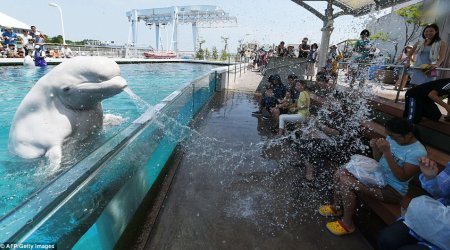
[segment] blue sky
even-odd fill
[[[47,1],[39,0],[16,0],[7,4],[2,4],[1,11],[28,24],[37,26],[39,30],[50,36],[62,34],[58,9],[48,6],[48,2],[54,2],[61,6],[64,19],[65,35],[67,40],[97,39],[104,41],[113,41],[117,44],[123,44],[127,42],[130,31],[130,24],[125,14],[128,10],[188,5],[214,5],[218,6],[238,18],[238,27],[214,29],[200,29],[199,34],[206,42],[203,47],[209,48],[213,46],[224,47],[220,36],[229,37],[230,51],[234,51],[240,39],[247,41],[258,41],[263,44],[278,44],[282,39],[287,43],[299,43],[304,36],[309,37],[312,42],[320,42],[322,21],[290,0],[229,0],[225,1],[217,0],[145,0],[89,0],[51,0]],[[363,27],[368,18],[356,18],[349,16],[340,16],[334,23],[335,29],[331,38],[332,43],[340,42],[348,38],[357,38],[360,31]],[[180,25],[178,36],[179,50],[192,50],[192,31],[190,25]],[[138,45],[155,45],[154,30],[147,29],[143,22],[139,22]],[[323,2],[310,3],[323,11],[326,6]],[[161,34],[165,46],[167,33],[163,30]],[[170,37],[170,25],[167,31]]]

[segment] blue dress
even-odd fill
[[[411,84],[414,85],[418,85],[435,80],[436,80],[436,77],[428,76],[419,69],[412,69],[411,74]],[[420,54],[417,54],[416,59],[415,66],[418,67],[423,64],[432,64],[432,63],[429,57],[431,48],[433,46],[425,46]]]

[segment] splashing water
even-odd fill
[[[129,87],[125,87],[123,91],[127,93],[133,101],[138,109],[138,110],[140,113],[144,113],[147,109],[151,107],[151,105],[149,104],[133,92]]]
[[[202,174],[207,179],[216,179],[216,187],[210,187],[229,194],[222,200],[216,202],[221,204],[220,211],[224,217],[234,220],[251,222],[262,234],[276,235],[292,225],[292,221],[299,223],[310,223],[314,221],[322,223],[320,216],[315,211],[319,205],[328,201],[333,187],[331,179],[335,170],[355,152],[364,152],[367,148],[361,136],[361,122],[368,120],[371,111],[366,99],[372,94],[369,85],[366,90],[340,91],[329,93],[323,98],[323,103],[317,110],[315,115],[301,128],[283,137],[274,138],[270,136],[259,142],[247,142],[216,137],[216,133],[200,132],[188,126],[181,124],[175,119],[161,114],[157,118],[156,123],[163,135],[179,144],[184,153],[183,157],[187,164],[193,166],[190,170],[190,176],[202,179]],[[319,138],[328,150],[332,152],[331,156],[322,155],[316,140],[311,140],[310,135],[317,129],[319,123],[339,131],[339,136],[324,136]],[[310,161],[316,168],[316,177],[314,183],[308,183],[304,178],[304,161]],[[202,215],[208,212],[201,211]]]

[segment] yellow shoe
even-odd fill
[[[332,233],[337,236],[341,236],[353,233],[355,230],[355,228],[351,229],[350,229],[340,220],[336,220],[338,221],[328,222],[326,225],[327,229]]]
[[[342,212],[341,211],[337,211],[334,206],[330,205],[324,205],[319,208],[319,214],[326,217],[335,216],[342,216]]]

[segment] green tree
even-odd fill
[[[202,60],[205,58],[205,53],[203,49],[202,48],[202,44],[205,43],[205,40],[200,40],[199,43],[199,49],[197,50],[195,58]]]
[[[390,39],[389,35],[385,32],[379,32],[375,34],[370,37],[371,40],[380,40],[384,42],[389,41]]]
[[[63,43],[63,39],[62,35],[57,35],[59,36],[51,37],[46,37],[45,42],[48,43],[52,43],[61,44]]]
[[[419,3],[417,4],[411,5],[400,9],[396,11],[396,14],[400,16],[404,19],[405,29],[405,40],[404,47],[408,44],[413,40],[417,38],[420,34],[419,30],[421,26],[424,26],[423,19],[423,13],[422,9],[423,3]]]
[[[219,56],[218,55],[218,51],[216,47],[214,46],[212,49],[212,54],[213,60],[218,60]]]
[[[224,49],[222,51],[220,60],[223,61],[229,60],[228,59],[229,53]]]
[[[195,58],[201,60],[205,59],[204,58],[204,50],[200,48],[199,48],[196,53]]]

